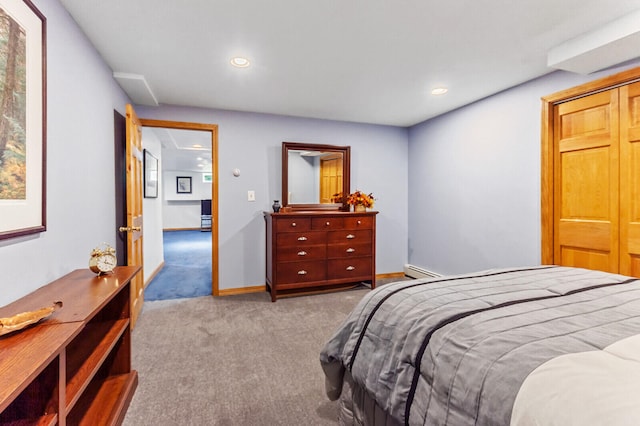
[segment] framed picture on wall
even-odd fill
[[[28,0],[16,1],[0,0],[0,88],[0,102],[1,106],[0,125],[0,240],[46,231],[46,17]]]
[[[148,150],[144,149],[144,198],[158,198],[158,159],[151,154]]]
[[[181,193],[188,194],[192,193],[192,178],[190,177],[178,176],[177,178],[176,176],[177,187],[176,192],[180,194]]]

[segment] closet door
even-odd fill
[[[581,98],[554,106],[554,233],[554,264],[613,272],[618,272],[619,252],[619,131],[618,90],[614,89]]]
[[[620,153],[621,157],[620,164],[620,273],[633,276],[640,277],[640,82],[620,87]]]

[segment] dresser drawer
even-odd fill
[[[305,245],[303,246],[283,246],[277,248],[277,258],[278,262],[285,261],[293,261],[314,260],[325,259],[327,252],[327,245]]]
[[[360,278],[367,279],[371,279],[372,265],[372,256],[367,257],[357,257],[346,259],[332,259],[328,260],[328,279],[336,279],[351,278],[356,279]]]
[[[372,253],[372,246],[370,242],[365,243],[343,244],[334,244],[328,245],[327,250],[327,257],[331,259],[340,258],[344,258],[364,256],[370,256]]]
[[[326,239],[327,233],[319,231],[308,231],[306,232],[287,232],[279,233],[276,237],[277,249],[289,246],[301,247],[313,245],[319,245],[326,244]]]
[[[344,218],[344,229],[373,229],[374,225],[374,216],[357,216],[355,217],[350,217]]]
[[[290,217],[280,217],[276,219],[276,232],[288,232],[305,231],[311,229],[311,218]]]
[[[372,236],[372,230],[365,229],[361,230],[349,230],[333,231],[329,231],[327,235],[327,241],[329,244],[344,243],[353,243],[353,244],[361,242],[371,242]]]
[[[278,263],[276,268],[277,272],[278,282],[280,284],[317,281],[326,280],[326,263],[323,259],[318,261],[285,262],[281,263]]]
[[[344,229],[344,219],[340,217],[330,217],[324,218],[321,217],[317,218],[312,218],[312,229],[317,230],[327,230]]]

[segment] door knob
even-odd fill
[[[132,227],[119,227],[119,232],[131,232],[140,231],[142,227],[138,227],[134,226]]]

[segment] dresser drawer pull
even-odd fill
[[[293,227],[296,227],[297,226],[296,222],[295,222],[291,223],[292,228]]]
[[[354,266],[349,266],[345,269],[348,271],[352,271],[356,269]]]
[[[328,220],[326,223],[326,226],[330,226],[330,222]]]
[[[349,248],[347,249],[346,250],[347,253],[352,253],[356,251],[354,248]]]
[[[307,273],[308,272],[304,270],[300,270],[299,272],[298,270],[298,275],[306,275]]]
[[[300,241],[306,241],[307,239],[307,237],[303,236],[300,237],[299,236],[297,240]]]
[[[359,219],[357,222],[357,225],[361,225],[361,221]]]
[[[349,234],[345,237],[348,239],[354,239],[355,237],[355,235],[351,234]]]
[[[296,254],[299,256],[306,256],[307,254],[307,252],[305,251],[300,251]]]

